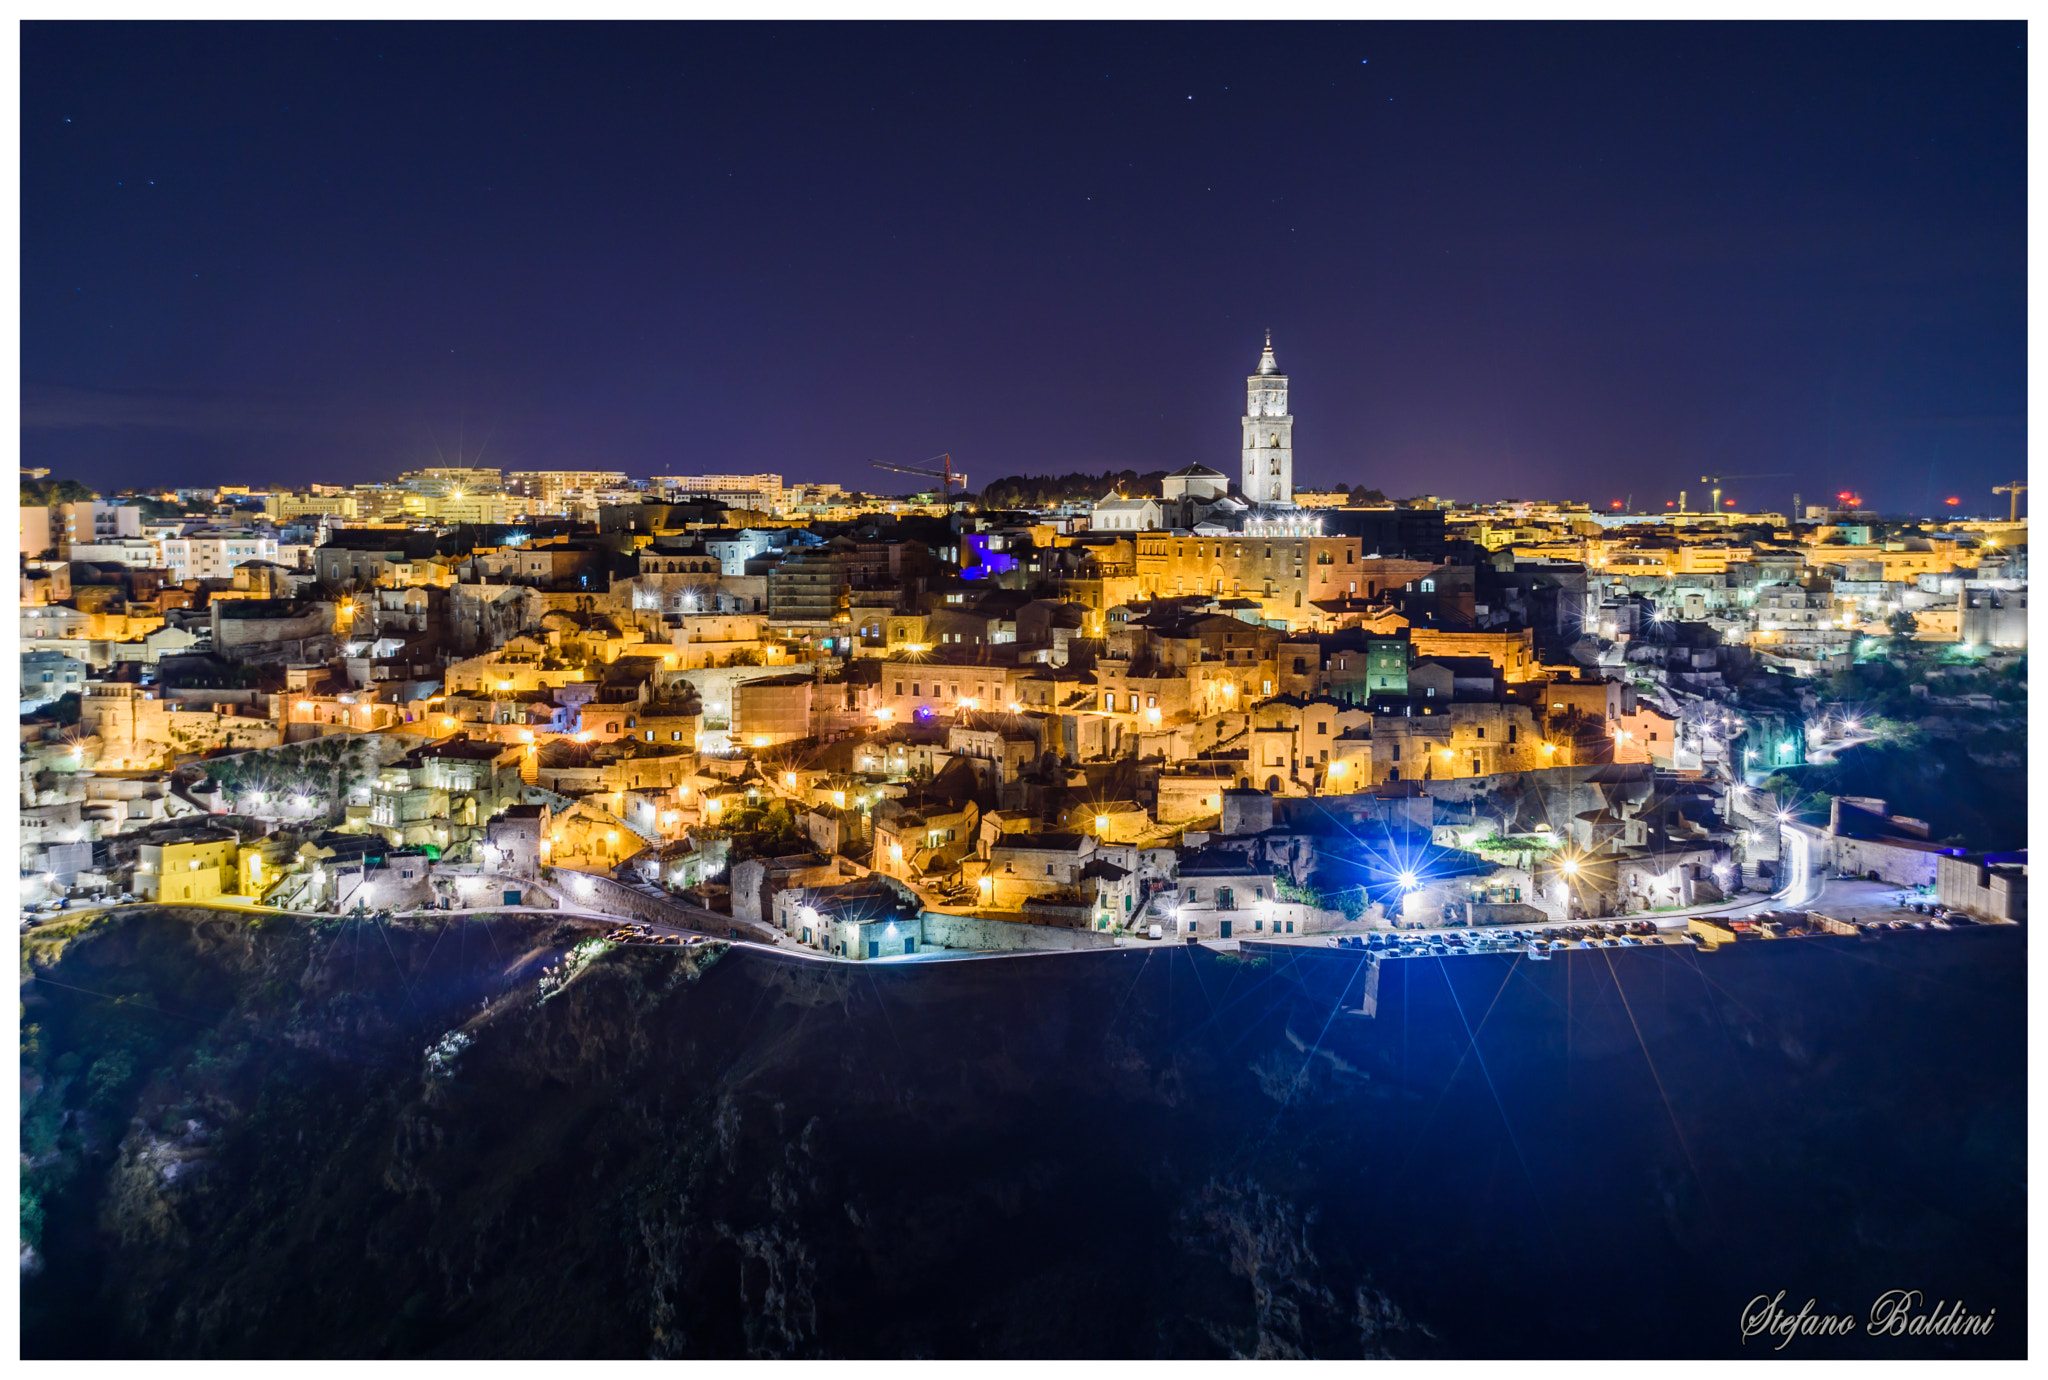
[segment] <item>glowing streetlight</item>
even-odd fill
[[[1415,871],[1404,869],[1398,873],[1397,881],[1404,891],[1414,890],[1419,884],[1419,879]]]
[[[1095,824],[1098,836],[1105,836],[1109,826],[1109,817],[1105,814],[1098,814],[1095,818]]]
[[[1559,863],[1560,871],[1567,877],[1572,877],[1578,873],[1579,867],[1577,860],[1570,858],[1565,858]]]

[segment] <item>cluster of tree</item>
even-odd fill
[[[1347,506],[1359,506],[1382,505],[1390,501],[1384,493],[1375,487],[1368,487],[1363,485],[1353,486],[1343,482],[1331,486],[1329,491],[1347,495]]]
[[[98,497],[96,492],[73,479],[23,479],[20,486],[20,507],[45,507],[63,504],[90,501]]]
[[[1158,496],[1167,471],[1161,470],[1143,472],[1126,470],[1098,473],[1073,472],[1059,475],[1003,477],[994,481],[981,490],[980,501],[985,507],[1033,507],[1062,502],[1098,499],[1113,491],[1120,490],[1129,497]]]
[[[252,688],[261,683],[261,672],[254,666],[231,664],[217,657],[186,655],[164,658],[160,665],[160,683],[166,688],[205,688],[209,689]]]
[[[1115,490],[1132,497],[1161,495],[1166,470],[1143,471],[1125,470],[1097,473],[1072,472],[1058,475],[1002,477],[983,488],[979,499],[985,508],[1037,507],[1062,502],[1098,499]],[[1382,505],[1390,501],[1378,488],[1339,482],[1328,491],[1346,494],[1348,506]]]
[[[81,721],[81,695],[77,692],[68,692],[37,710],[21,716],[24,723],[54,723],[60,726],[73,726]]]

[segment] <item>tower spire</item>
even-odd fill
[[[1270,376],[1280,374],[1272,349],[1270,327],[1266,332],[1264,348],[1257,367],[1257,374]]]

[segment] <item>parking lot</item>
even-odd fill
[[[1357,935],[1308,937],[1324,946],[1377,954],[1384,957],[1412,957],[1521,952],[1540,960],[1559,950],[1591,948],[1622,948],[1666,944],[1690,944],[1691,936],[1683,930],[1661,930],[1648,920],[1616,920],[1537,928],[1479,928],[1414,931],[1381,931]]]

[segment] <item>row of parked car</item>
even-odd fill
[[[21,928],[25,930],[45,919],[68,911],[135,902],[139,898],[124,892],[114,895],[91,897],[65,897],[41,903],[24,904],[21,908]]]
[[[1500,929],[1401,931],[1335,937],[1333,946],[1389,954],[1430,954],[1441,955],[1511,951],[1526,948],[1539,957],[1553,949],[1569,947],[1574,941],[1589,947],[1628,947],[1640,944],[1643,938],[1655,934],[1656,926],[1646,920],[1580,924],[1550,929]]]

